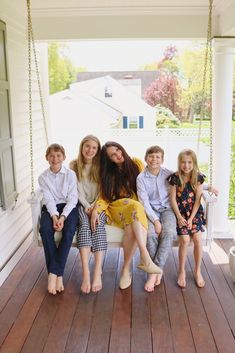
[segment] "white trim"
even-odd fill
[[[196,16],[194,15],[208,16],[208,6],[190,6],[192,7],[178,6],[173,7],[165,6],[104,6],[94,7],[96,6],[89,7],[85,6],[83,7],[77,7],[55,8],[46,8],[32,9],[31,13],[33,17],[63,17],[86,16],[126,16],[133,15],[131,16],[146,15],[167,15],[174,16],[191,15]],[[214,9],[214,14],[217,15],[216,9]]]
[[[21,245],[7,263],[2,269],[0,272],[0,287],[6,279],[14,268],[32,243],[32,233],[30,233],[30,235],[26,237],[26,238]]]

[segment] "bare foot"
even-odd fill
[[[153,292],[154,290],[155,284],[157,280],[157,276],[159,275],[156,274],[150,274],[148,277],[148,279],[145,284],[144,289],[148,292]]]
[[[90,293],[91,287],[90,279],[90,275],[88,276],[84,276],[83,279],[81,287],[81,291],[86,294]]]
[[[101,272],[97,273],[94,273],[94,276],[92,284],[92,292],[97,292],[101,290],[102,288],[102,283]]]
[[[158,273],[157,278],[155,282],[155,286],[156,286],[160,285],[162,277],[163,274],[159,274]]]
[[[186,275],[184,270],[183,272],[181,272],[179,273],[177,283],[180,288],[185,288],[186,286]]]
[[[197,273],[195,273],[195,280],[196,284],[199,288],[203,288],[205,286],[205,282],[202,276],[201,272]]]
[[[48,278],[48,292],[51,294],[55,295],[57,294],[56,289],[57,279],[57,275],[53,274],[54,273],[49,273]]]
[[[63,278],[62,276],[58,276],[57,279],[56,285],[56,289],[59,293],[60,292],[64,291]]]

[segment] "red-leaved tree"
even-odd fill
[[[163,72],[159,71],[158,77],[156,78],[144,92],[144,100],[150,105],[154,107],[158,104],[170,109],[174,115],[180,115],[181,109],[177,103],[179,99],[181,88],[178,80],[176,76],[169,72]]]

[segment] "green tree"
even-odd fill
[[[68,88],[71,83],[76,82],[77,73],[83,71],[87,70],[84,68],[77,68],[74,66],[69,58],[69,50],[66,44],[55,43],[51,43],[48,47],[48,54],[49,72],[49,76],[50,94],[58,92]]]
[[[207,64],[206,75],[206,80],[205,91],[203,95],[203,75],[205,63],[205,47],[200,46],[192,50],[185,50],[182,55],[178,57],[178,64],[180,68],[182,85],[184,88],[182,91],[181,100],[181,104],[183,108],[184,114],[184,120],[188,120],[193,121],[194,116],[200,114],[201,108],[205,106],[206,108],[204,112],[208,117],[210,111],[208,103],[210,98],[209,95],[209,63]]]

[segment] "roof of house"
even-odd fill
[[[156,78],[158,74],[158,71],[106,71],[104,72],[81,72],[77,74],[77,82],[80,82],[106,76],[109,76],[116,80],[120,80],[125,81],[130,82],[131,85],[135,84],[134,80],[139,79],[141,80],[141,94],[142,98],[146,89]]]

